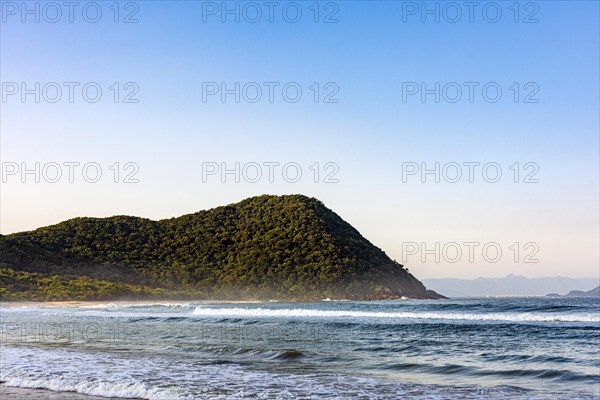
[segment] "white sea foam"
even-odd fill
[[[72,314],[75,310],[70,307],[46,307],[22,308],[10,307],[1,309],[2,314],[9,314],[38,311],[44,316],[59,315],[119,318],[167,317],[187,317],[191,318],[204,317],[268,318],[333,318],[356,319],[378,319],[460,321],[516,322],[579,323],[587,323],[596,324],[600,323],[600,313],[562,313],[524,312],[476,312],[440,311],[382,311],[332,310],[300,308],[291,308],[231,307],[192,303],[177,303],[119,304],[107,303],[76,307],[77,314]]]
[[[187,399],[175,389],[164,387],[158,384],[144,382],[144,375],[133,375],[129,372],[137,366],[137,362],[127,359],[117,360],[107,353],[82,353],[70,350],[32,348],[21,346],[2,346],[0,359],[2,366],[0,373],[0,380],[4,381],[4,385],[13,387],[46,389],[56,391],[66,391],[102,397],[136,398],[154,400],[174,400]],[[161,376],[162,370],[159,366],[154,366],[154,370],[151,376]],[[151,363],[145,363],[148,367],[152,368]]]
[[[87,309],[107,309],[117,307],[117,304],[113,303],[108,303],[110,304],[98,304],[86,305],[86,304],[77,306],[80,308]]]
[[[102,381],[95,381],[67,379],[59,377],[48,378],[42,377],[13,376],[11,377],[3,377],[6,386],[26,388],[41,388],[56,391],[62,391],[75,392],[88,395],[107,397],[132,398],[155,400],[179,400],[184,398],[175,393],[164,389],[147,387],[147,385],[139,382],[133,383],[125,383]]]
[[[444,320],[489,321],[532,322],[583,322],[600,323],[600,315],[594,314],[553,314],[531,313],[460,313],[438,312],[382,312],[339,310],[293,309],[240,308],[210,308],[198,305],[193,312],[197,316],[215,317],[260,318],[350,318],[401,319]]]
[[[171,308],[169,309],[186,308],[195,307],[198,303],[109,303],[105,304],[101,303],[102,304],[82,305],[78,305],[77,308],[88,309],[109,309],[114,310],[119,309],[152,308],[152,307],[159,308]]]

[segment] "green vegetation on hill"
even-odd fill
[[[106,300],[173,297],[174,293],[162,289],[93,279],[86,276],[66,278],[61,276],[27,272],[3,268],[0,272],[0,299],[10,301],[20,301],[24,300],[35,301],[78,300]],[[183,297],[185,293],[177,294]]]
[[[389,259],[384,252],[370,243],[356,230],[318,200],[300,195],[278,196],[264,195],[247,199],[238,203],[175,218],[158,221],[126,216],[103,218],[77,218],[32,231],[0,236],[0,295],[5,299],[34,299],[57,300],[78,299],[86,296],[101,299],[123,297],[187,297],[248,299],[253,298],[311,299],[332,298],[378,299],[405,296],[417,298],[435,298],[439,295],[425,290],[423,285],[399,264]]]

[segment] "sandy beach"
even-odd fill
[[[90,396],[72,392],[59,392],[42,389],[28,389],[12,387],[8,387],[0,383],[0,398],[4,400],[13,400],[11,399],[20,400],[102,400],[116,400],[117,398],[113,398]],[[124,398],[119,398],[121,400]]]

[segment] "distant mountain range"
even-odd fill
[[[588,291],[574,290],[570,291],[570,292],[563,296],[554,293],[546,295],[549,297],[600,297],[600,286]]]
[[[461,279],[453,278],[431,279],[423,279],[422,281],[425,286],[448,297],[471,297],[494,296],[544,296],[550,293],[567,293],[574,290],[586,291],[597,287],[600,283],[598,278],[579,278],[557,277],[528,278],[524,276],[511,274],[505,277],[493,278]]]

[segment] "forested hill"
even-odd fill
[[[117,216],[106,218],[77,218],[32,231],[0,236],[0,296],[6,300],[66,300],[83,299],[153,298],[279,299],[312,300],[327,298],[374,299],[406,297],[417,298],[439,298],[435,292],[427,291],[419,281],[317,199],[299,195],[275,196],[264,195],[247,199],[237,203],[175,218],[157,221],[127,216]]]

